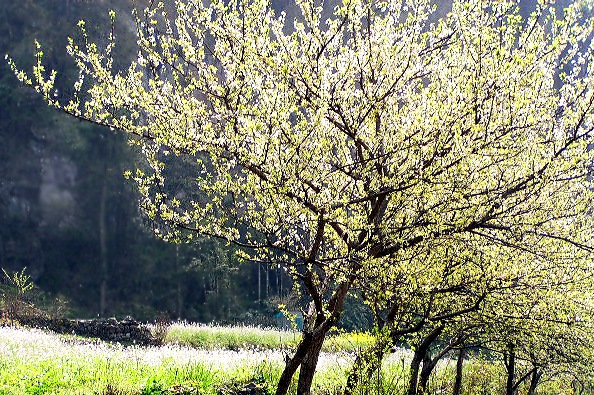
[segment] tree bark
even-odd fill
[[[337,287],[327,304],[327,313],[324,309],[320,296],[313,305],[315,308],[315,319],[312,330],[305,330],[303,337],[293,357],[288,360],[279,380],[275,395],[286,395],[288,391],[292,378],[298,367],[301,367],[298,383],[297,392],[298,395],[310,395],[311,387],[322,345],[328,332],[337,323],[343,309],[345,297],[355,278],[353,275],[351,278]]]
[[[265,267],[266,272],[265,270],[266,275],[265,277],[266,287],[265,298],[267,301],[269,297],[270,283],[269,268],[269,264],[270,263],[266,262]]]
[[[99,210],[99,231],[100,253],[100,284],[99,307],[99,314],[102,318],[106,315],[107,305],[106,307],[108,274],[109,267],[108,263],[107,240],[107,227],[106,223],[107,211],[107,197],[108,171],[107,164],[105,164],[105,168],[100,199]]]
[[[298,368],[300,367],[299,377],[297,391],[297,395],[309,395],[319,356],[323,342],[332,325],[328,325],[328,321],[324,321],[321,325],[317,326],[317,329],[312,332],[304,333],[303,337],[293,357],[288,359],[285,368],[281,374],[275,395],[286,395],[290,386],[291,381]]]
[[[443,332],[444,326],[440,325],[432,330],[421,342],[418,346],[414,353],[413,360],[411,361],[410,372],[410,377],[408,386],[407,395],[417,395],[419,370],[421,362],[428,352],[431,345],[439,336]]]
[[[278,383],[275,395],[286,395],[288,391],[292,378],[309,350],[311,344],[313,339],[311,335],[306,333],[299,344],[296,351],[294,355],[286,361],[286,364]]]
[[[279,265],[278,272],[278,293],[279,299],[283,304],[283,280],[282,278],[283,274],[282,261]]]
[[[537,386],[538,386],[542,374],[539,370],[537,366],[536,368],[536,365],[532,371],[531,380],[527,395],[535,395]]]
[[[509,345],[508,350],[509,350],[505,359],[506,370],[507,372],[506,391],[506,395],[513,395],[514,391],[515,369],[515,354],[513,345]]]
[[[261,303],[262,299],[261,298],[261,263],[258,263],[257,267],[258,273],[258,303]]]
[[[421,369],[419,377],[418,388],[421,393],[426,393],[428,388],[428,384],[430,376],[434,368],[434,365],[438,362],[433,360],[430,352],[427,352],[424,356],[421,362]]]
[[[459,353],[456,365],[456,373],[453,391],[452,394],[455,395],[460,395],[461,393],[463,373],[463,367],[464,361],[466,354],[466,349],[462,347],[459,352]]]
[[[457,339],[451,339],[449,343],[433,356],[432,357],[429,351],[425,356],[422,361],[422,366],[419,378],[418,389],[421,393],[429,393],[428,388],[429,379],[432,373],[440,360],[445,356],[455,347],[461,344],[461,338]]]
[[[419,371],[420,366],[423,356],[421,350],[417,349],[414,354],[413,359],[410,366],[410,375],[407,393],[407,395],[417,395],[417,390]]]
[[[313,340],[309,350],[301,364],[299,375],[297,390],[297,395],[310,395],[311,387],[316,369],[319,356],[325,337],[325,333],[318,338]]]
[[[182,287],[182,271],[179,258],[179,244],[175,244],[175,258],[176,282],[175,280],[176,286],[176,311],[177,319],[180,320],[182,319],[183,302]]]

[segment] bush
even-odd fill
[[[30,277],[26,272],[26,267],[19,272],[10,273],[2,268],[4,276],[0,278],[0,323],[12,325],[16,324],[20,318],[27,317],[62,318],[68,311],[68,301],[62,297],[52,298],[42,292],[35,286]]]
[[[0,285],[0,304],[6,318],[12,321],[16,320],[19,316],[30,315],[36,313],[33,301],[33,292],[35,288],[29,275],[25,274],[26,267],[19,272],[9,273],[3,269],[4,276]]]

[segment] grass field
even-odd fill
[[[168,343],[160,347],[149,347],[125,346],[67,336],[51,334],[40,330],[5,327],[0,328],[0,394],[110,394],[161,394],[167,389],[181,391],[181,387],[194,388],[205,394],[230,393],[248,383],[254,383],[271,391],[280,374],[287,348],[297,340],[292,333],[252,328],[229,328],[176,325],[168,336]],[[317,393],[333,393],[345,381],[346,372],[353,359],[353,353],[343,352],[322,353],[314,386]],[[206,348],[196,348],[172,342],[182,342],[183,338],[179,333],[183,333],[192,339],[188,343],[199,345],[198,341],[204,336]],[[349,335],[330,347],[337,347],[338,342],[349,344]],[[400,362],[392,365],[399,370]],[[216,348],[222,344],[226,349]]]
[[[297,336],[290,332],[246,327],[229,328],[176,324],[167,335],[166,342],[162,347],[125,346],[71,336],[57,335],[39,330],[7,327],[0,327],[0,395],[36,395],[47,394],[70,395],[186,395],[191,394],[214,395],[233,395],[247,385],[256,386],[264,393],[272,393],[280,375],[285,356],[289,355],[291,346],[296,342]],[[313,395],[339,395],[357,348],[369,344],[370,336],[350,334],[336,336],[330,340],[320,359],[318,371],[314,380]],[[388,356],[378,377],[373,377],[371,387],[356,395],[397,395],[403,393],[411,354],[406,350],[400,350]],[[462,394],[500,395],[504,386],[502,365],[473,358],[465,364],[465,383]],[[431,383],[432,394],[451,394],[455,362],[445,359]],[[575,390],[561,379],[552,378],[537,394],[542,395],[577,394]]]

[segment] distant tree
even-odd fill
[[[417,0],[375,2],[351,0],[338,4],[328,19],[323,18],[326,2],[297,1],[301,14],[293,22],[275,14],[266,0],[190,1],[154,5],[137,17],[138,55],[126,72],[113,67],[114,30],[104,48],[90,40],[83,21],[79,23],[80,35],[67,46],[81,71],[69,103],[54,98],[55,72],[46,70],[40,48],[32,77],[12,66],[21,81],[36,88],[52,105],[76,117],[126,132],[140,149],[151,168],[129,174],[142,193],[141,208],[161,225],[154,230],[166,240],[192,239],[198,234],[221,238],[242,247],[245,258],[262,262],[273,250],[311,301],[300,344],[286,364],[276,394],[285,394],[296,371],[300,369],[297,394],[309,394],[320,350],[326,334],[339,320],[347,293],[354,287],[367,287],[394,262],[410,262],[409,270],[420,284],[433,282],[430,260],[426,270],[416,271],[415,252],[456,244],[462,252],[465,243],[488,253],[523,251],[537,257],[574,260],[576,265],[586,265],[592,257],[590,166],[593,122],[592,53],[588,49],[593,27],[576,2],[560,17],[543,0],[527,20],[522,18],[515,1],[493,0],[454,1],[450,14],[435,21],[430,1]],[[174,188],[176,175],[169,171],[172,156],[183,157],[194,182]],[[525,262],[505,261],[521,271]]]

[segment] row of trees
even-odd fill
[[[578,380],[589,383],[592,376],[592,307],[588,291],[591,287],[591,269],[572,264],[561,266],[558,261],[548,267],[539,262],[536,269],[525,257],[498,255],[494,263],[486,263],[480,254],[460,259],[440,260],[441,266],[430,284],[421,284],[410,281],[409,274],[401,274],[399,282],[387,286],[397,292],[375,304],[380,329],[377,344],[358,357],[349,377],[346,394],[356,393],[357,388],[369,386],[370,379],[380,372],[382,359],[389,349],[405,341],[414,352],[409,368],[407,393],[412,395],[429,391],[429,379],[438,363],[446,358],[458,359],[454,394],[460,394],[464,359],[481,353],[489,356],[494,361],[503,361],[507,372],[505,394],[514,394],[521,385],[532,395],[542,379],[561,375],[567,382]]]
[[[68,99],[55,98],[55,73],[45,69],[41,50],[31,76],[10,63],[21,81],[35,88],[50,104],[78,118],[126,132],[147,162],[129,175],[141,193],[140,206],[156,224],[155,231],[168,241],[192,241],[203,235],[235,243],[244,259],[259,262],[275,258],[288,264],[288,271],[310,301],[302,339],[280,377],[276,395],[285,395],[298,369],[297,394],[309,395],[322,343],[344,312],[346,295],[355,290],[375,313],[380,335],[376,347],[359,357],[345,389],[350,393],[380,364],[386,349],[406,337],[414,347],[408,394],[413,395],[423,389],[436,362],[450,350],[481,346],[506,356],[508,394],[530,377],[535,386],[546,368],[562,362],[578,367],[591,347],[592,193],[590,182],[593,102],[591,40],[594,24],[579,1],[560,11],[540,1],[524,16],[515,0],[453,1],[445,14],[427,0],[345,1],[339,4],[304,0],[296,1],[300,13],[293,21],[275,13],[267,0],[209,1],[174,1],[175,8],[156,3],[136,15],[138,55],[127,68],[116,67],[114,28],[103,47],[94,43],[81,22],[78,37],[67,46],[81,72]],[[519,360],[531,363],[530,374],[516,375]]]

